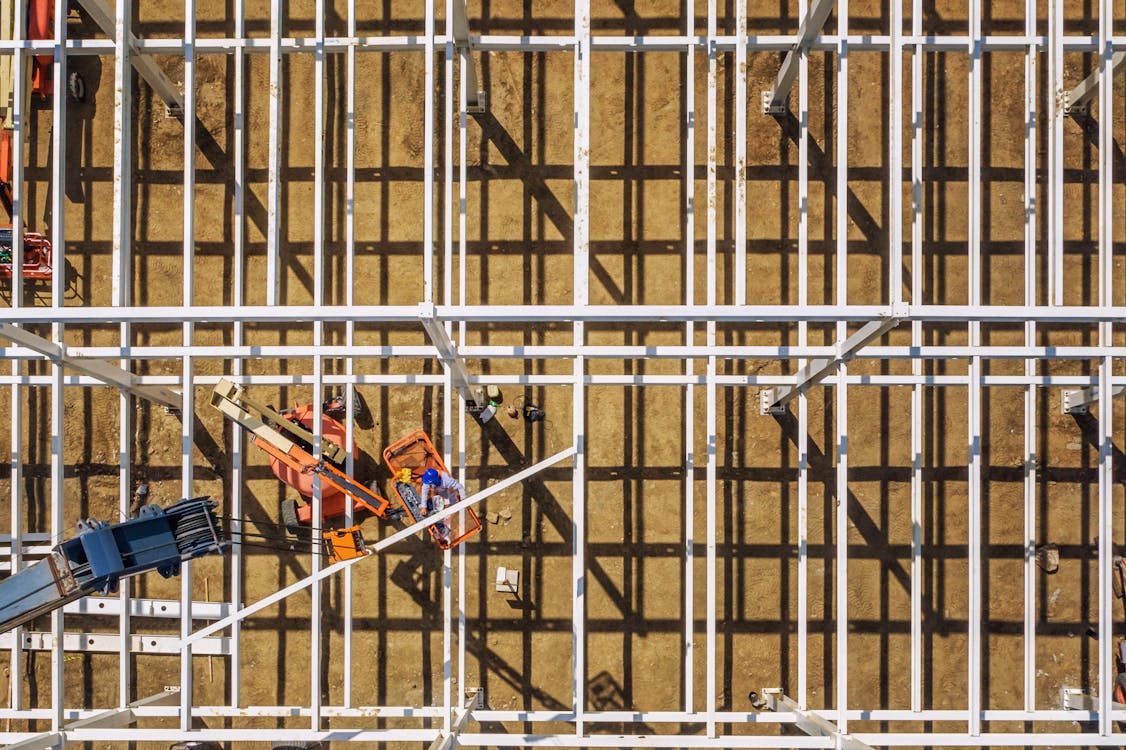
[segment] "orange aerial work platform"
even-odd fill
[[[415,430],[386,448],[382,457],[396,479],[395,486],[405,511],[413,523],[421,520],[426,516],[421,501],[421,478],[426,469],[434,469],[443,474],[450,474],[426,432]],[[461,513],[452,515],[444,522],[427,527],[430,535],[441,548],[448,549],[457,546],[479,532],[481,528],[480,520],[473,508],[468,507]],[[398,476],[405,469],[410,471],[411,482],[398,481]],[[450,498],[452,506],[465,498]]]

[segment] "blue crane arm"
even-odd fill
[[[154,569],[166,578],[180,574],[181,562],[212,553],[221,553],[228,545],[214,511],[216,504],[204,497],[181,500],[168,508],[151,505],[144,506],[137,517],[117,524],[89,519],[78,523],[78,535],[57,545],[46,558],[0,582],[0,633],[19,626],[81,597],[95,593],[109,594],[117,590],[120,580]]]

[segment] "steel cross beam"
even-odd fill
[[[458,503],[448,506],[442,511],[429,514],[425,518],[394,533],[370,547],[371,555],[342,560],[300,580],[197,631],[181,640],[181,647],[192,644],[292,595],[362,560],[375,557],[379,553],[398,542],[450,517],[527,478],[576,454],[576,449],[572,446],[466,498]]]
[[[182,94],[151,56],[137,51],[137,38],[130,32],[128,36],[129,42],[129,55],[133,65],[154,91],[165,103],[171,115],[179,116],[183,111],[183,98]],[[105,0],[79,0],[80,4],[95,23],[111,40],[115,38],[116,28],[114,11]]]
[[[485,708],[483,688],[468,688],[466,692],[466,702],[458,712],[452,724],[449,732],[441,732],[437,738],[429,745],[429,750],[451,750],[457,746],[457,737],[467,726],[472,716],[473,711]]]
[[[66,733],[74,730],[100,728],[113,728],[126,726],[135,722],[137,717],[133,709],[143,707],[166,705],[173,704],[178,698],[179,688],[173,688],[141,700],[135,701],[123,708],[113,709],[73,722],[62,727],[60,731],[49,732],[9,745],[7,750],[46,750],[50,748],[61,748],[69,742]]]
[[[760,392],[760,415],[783,414],[787,403],[801,393],[816,385],[830,375],[838,365],[852,360],[860,349],[877,340],[907,317],[906,305],[894,305],[890,312],[875,320],[869,321],[855,333],[842,342],[838,342],[833,356],[813,359],[796,374],[794,384],[764,389]]]
[[[813,0],[799,28],[798,39],[795,45],[787,52],[780,69],[773,89],[762,92],[763,114],[772,115],[784,114],[787,108],[786,101],[798,72],[798,68],[801,55],[809,49],[825,24],[834,5],[834,0]]]
[[[450,372],[452,383],[467,406],[473,405],[483,409],[487,404],[484,396],[476,393],[470,386],[470,376],[463,360],[457,351],[457,348],[437,316],[435,304],[428,302],[419,303],[419,318],[436,349],[440,358]]]
[[[465,61],[464,67],[466,79],[465,88],[466,95],[465,110],[470,114],[483,114],[487,107],[487,96],[485,91],[478,88],[478,81],[476,64],[472,58],[467,19],[465,0],[451,0],[453,28],[453,34],[455,46],[461,53]]]
[[[794,700],[783,694],[782,688],[768,688],[763,690],[763,695],[770,710],[776,712],[792,712],[796,718],[794,724],[799,729],[812,737],[824,737],[834,739],[837,750],[875,750],[870,746],[857,740],[848,734],[841,733],[833,723],[811,712],[802,709]]]
[[[1090,102],[1097,94],[1101,71],[1096,69],[1066,95],[1066,110],[1068,114],[1075,115],[1086,114]],[[1126,51],[1119,51],[1114,53],[1112,57],[1110,74],[1112,77],[1126,68]]]
[[[9,323],[0,323],[0,337],[8,339],[14,343],[37,352],[59,364],[95,378],[109,385],[120,388],[134,395],[154,402],[173,410],[179,410],[181,403],[181,394],[161,386],[145,385],[137,384],[135,375],[119,367],[101,360],[88,360],[74,357],[68,354],[63,346]]]
[[[1099,386],[1095,385],[1080,389],[1064,389],[1061,394],[1061,414],[1082,414],[1087,413],[1091,404],[1097,402],[1099,398]],[[1126,395],[1126,385],[1119,385],[1111,388],[1111,398]]]

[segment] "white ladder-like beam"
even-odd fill
[[[788,402],[803,392],[815,386],[831,374],[839,364],[852,360],[860,349],[877,340],[907,317],[906,305],[899,304],[893,307],[891,311],[877,319],[870,321],[842,342],[837,342],[835,354],[831,357],[813,359],[796,374],[794,384],[764,389],[760,392],[760,415],[783,413]]]
[[[833,0],[813,0],[799,28],[797,43],[787,53],[781,66],[773,90],[762,91],[763,114],[774,115],[784,114],[787,106],[786,101],[798,72],[800,57],[809,48],[824,26],[834,6]]]
[[[153,90],[165,103],[171,115],[180,116],[183,111],[183,95],[171,80],[149,55],[138,52],[136,46],[136,38],[130,31],[129,38],[129,53],[132,64]],[[83,8],[103,33],[114,39],[116,35],[116,27],[114,11],[105,0],[78,0]]]
[[[181,404],[181,395],[177,392],[161,386],[143,385],[137,384],[135,375],[106,361],[80,358],[69,355],[63,346],[9,323],[0,323],[0,337],[8,339],[15,344],[32,350],[63,366],[95,378],[109,385],[120,388],[138,397],[149,400],[164,406],[169,409],[179,411]]]
[[[131,703],[123,708],[113,709],[73,722],[62,727],[61,731],[49,732],[9,745],[7,750],[46,750],[64,747],[68,742],[66,733],[77,729],[112,728],[127,726],[135,722],[137,717],[132,709],[147,706],[172,705],[178,700],[179,691],[177,687]]]

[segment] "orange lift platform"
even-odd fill
[[[433,469],[446,474],[450,473],[426,432],[415,430],[383,450],[383,457],[394,478],[394,486],[405,511],[413,523],[422,520],[426,514],[421,502],[421,478],[426,469]],[[427,529],[434,541],[443,549],[453,548],[480,532],[481,522],[473,508],[469,507],[460,513],[452,515],[445,521],[432,525]],[[402,470],[410,470],[410,482],[399,481]],[[451,506],[464,498],[449,497]]]

